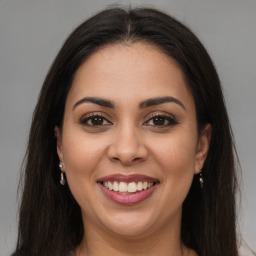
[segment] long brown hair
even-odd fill
[[[176,60],[183,72],[194,98],[199,130],[207,123],[212,124],[212,137],[209,152],[203,169],[204,189],[200,189],[197,175],[195,175],[190,191],[183,205],[182,226],[182,242],[188,247],[193,249],[201,256],[238,256],[237,248],[235,198],[237,182],[234,164],[235,160],[235,150],[229,121],[218,76],[213,64],[206,50],[194,34],[185,26],[175,19],[157,10],[143,8],[127,10],[119,8],[113,8],[102,11],[80,25],[67,39],[53,63],[45,80],[34,112],[23,170],[22,182],[23,191],[20,209],[19,228],[17,247],[12,256],[24,255],[29,256],[49,255],[64,256],[81,242],[83,235],[83,227],[80,208],[74,199],[68,186],[62,187],[59,183],[58,159],[56,151],[56,140],[54,134],[54,127],[62,125],[65,101],[75,74],[80,65],[93,53],[103,46],[108,44],[140,41],[155,45],[167,55]]]

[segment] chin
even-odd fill
[[[134,213],[129,212],[129,213],[125,212],[127,213],[121,213],[113,214],[108,218],[104,217],[103,222],[105,223],[102,223],[108,230],[110,232],[113,234],[123,237],[123,238],[132,239],[139,237],[143,237],[152,232],[154,226],[157,224],[155,218],[152,218],[152,216],[145,216],[145,213]]]

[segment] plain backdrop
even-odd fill
[[[0,174],[0,256],[10,255],[14,248],[17,236],[17,189],[19,177],[19,170],[25,151],[32,114],[44,78],[53,60],[64,40],[73,29],[85,19],[109,5],[118,3],[123,5],[156,7],[167,12],[186,24],[196,33],[209,52],[215,64],[221,79],[234,133],[242,167],[243,176],[242,197],[242,210],[239,211],[240,229],[244,240],[256,251],[256,171],[254,165],[255,157],[256,133],[256,82],[256,0],[172,0],[124,1],[90,0],[0,0]],[[251,255],[244,250],[242,255]]]

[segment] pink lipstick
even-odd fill
[[[106,176],[96,180],[105,196],[109,199],[116,203],[124,205],[132,205],[137,204],[145,200],[150,197],[156,188],[159,183],[158,179],[143,175],[135,174],[129,175],[116,174],[112,175]]]

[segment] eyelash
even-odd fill
[[[178,123],[172,115],[154,114],[152,114],[149,119],[145,122],[143,124],[147,126],[150,126],[160,128],[169,127],[178,124]],[[112,125],[112,123],[105,117],[101,114],[95,113],[87,115],[84,118],[84,116],[80,119],[80,123],[83,125],[90,127],[98,127],[98,128],[103,126]],[[164,121],[164,123],[162,124],[148,124],[152,121]],[[93,119],[97,122],[97,119],[100,119],[101,123],[102,121],[103,123],[99,124],[94,124],[92,123]],[[87,122],[91,122],[91,124],[90,124]],[[103,124],[105,123],[103,122],[107,122],[108,123]],[[168,122],[166,125],[166,121]]]
[[[98,127],[107,125],[111,125],[112,123],[106,118],[101,114],[96,113],[92,113],[94,114],[91,114],[84,116],[80,119],[80,123],[87,126],[92,127]],[[93,119],[96,120],[96,118],[101,119],[104,123],[106,120],[108,124],[100,124],[96,125],[95,123],[95,125],[91,123],[92,124],[88,124],[89,121],[93,122],[92,121]]]
[[[149,126],[153,126],[161,128],[168,127],[178,124],[178,123],[172,115],[155,114],[153,114],[144,124],[148,125]],[[157,124],[159,125],[155,124],[153,125],[147,124],[151,121],[157,121],[158,118],[158,121],[164,121],[164,124]],[[166,121],[168,122],[166,125]]]

